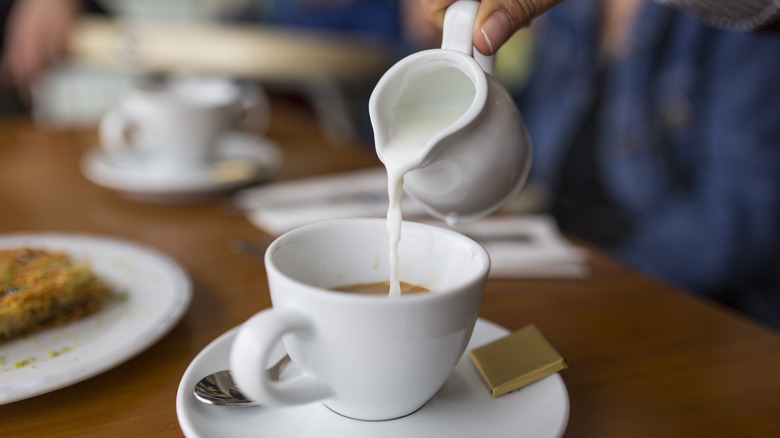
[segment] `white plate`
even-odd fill
[[[282,154],[278,146],[269,140],[254,134],[235,131],[224,135],[217,145],[215,161],[202,167],[172,172],[168,171],[153,170],[140,159],[132,157],[120,161],[108,156],[100,147],[91,148],[82,158],[81,169],[86,178],[98,185],[118,191],[130,198],[148,202],[188,202],[268,179],[278,170],[282,163]]]
[[[63,251],[76,258],[88,261],[93,271],[126,297],[82,319],[17,340],[0,344],[0,404],[21,400],[79,382],[105,371],[130,359],[156,342],[171,329],[184,313],[190,303],[192,287],[188,276],[180,266],[168,257],[153,249],[126,241],[83,234],[45,233],[13,233],[0,235],[0,249],[31,247]]]
[[[438,393],[420,410],[404,418],[388,421],[371,422],[348,419],[332,412],[321,403],[287,407],[260,407],[234,408],[205,405],[195,399],[192,390],[198,380],[212,372],[227,368],[229,351],[237,329],[233,329],[215,340],[197,355],[184,374],[179,386],[176,404],[180,426],[187,437],[320,437],[337,436],[342,438],[425,437],[473,438],[479,436],[525,438],[561,437],[568,422],[569,404],[568,393],[561,377],[554,374],[512,393],[493,399],[468,357],[464,355],[452,375]],[[507,334],[508,330],[480,318],[477,323],[468,348],[473,349]]]

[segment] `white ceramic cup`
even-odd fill
[[[201,168],[214,159],[216,144],[220,136],[237,124],[254,102],[247,99],[242,87],[228,79],[205,77],[179,77],[158,84],[134,86],[124,95],[118,106],[108,111],[101,120],[100,127],[101,144],[106,153],[118,163],[129,161],[136,163],[141,162],[151,170],[170,171],[190,170]]]
[[[265,259],[273,307],[259,312],[242,325],[233,343],[230,358],[230,369],[239,388],[247,396],[268,405],[301,404],[320,400],[333,411],[350,418],[365,420],[388,420],[412,414],[436,393],[451,373],[465,350],[477,318],[490,263],[488,254],[479,244],[452,230],[404,221],[399,245],[401,280],[427,287],[434,292],[395,297],[329,291],[336,286],[387,281],[389,277],[387,232],[385,219],[343,219],[312,224],[286,233],[269,245]],[[280,340],[303,374],[279,382],[271,381],[265,371]]]

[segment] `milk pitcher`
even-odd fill
[[[369,109],[378,157],[390,171],[405,173],[403,189],[431,214],[452,223],[486,216],[502,206],[519,191],[528,175],[531,159],[530,140],[518,110],[510,94],[492,75],[492,57],[479,58],[479,53],[473,49],[472,31],[479,2],[461,0],[452,4],[445,13],[442,48],[422,51],[406,57],[390,68],[378,82],[370,97]],[[483,64],[474,59],[475,54]]]

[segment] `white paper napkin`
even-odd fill
[[[382,167],[252,187],[235,194],[234,205],[245,212],[250,222],[273,236],[277,236],[300,226],[324,220],[351,217],[385,217],[388,206],[386,171]],[[458,224],[454,228],[480,242],[491,256],[491,278],[548,277],[585,277],[588,273],[585,250],[572,244],[561,235],[554,220],[550,216],[535,214],[513,214],[509,215],[497,215],[482,219]],[[444,222],[426,215],[421,207],[406,195],[402,205],[404,219],[448,227]]]
[[[234,205],[238,208],[245,211],[249,220],[257,226],[272,235],[277,236],[305,224],[331,219],[354,217],[385,217],[389,204],[387,192],[387,176],[384,167],[368,169],[265,185],[249,188],[235,194]],[[402,206],[404,218],[422,217],[423,210],[412,200],[405,196]]]
[[[492,216],[474,221],[459,223],[453,228],[481,243],[491,257],[490,278],[557,277],[581,278],[588,275],[587,252],[584,248],[577,247],[560,234],[554,219],[546,215],[537,214],[533,215],[502,215]],[[440,223],[433,222],[440,226],[447,226]]]

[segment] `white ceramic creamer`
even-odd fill
[[[374,132],[377,154],[388,170],[391,200],[394,194],[400,199],[402,188],[430,213],[451,223],[486,216],[504,205],[522,186],[527,176],[531,160],[531,147],[529,138],[516,105],[507,90],[473,58],[472,30],[479,2],[461,0],[452,4],[446,12],[442,48],[418,52],[403,59],[388,70],[378,82],[370,98],[369,110]],[[492,56],[484,64],[492,72]]]

